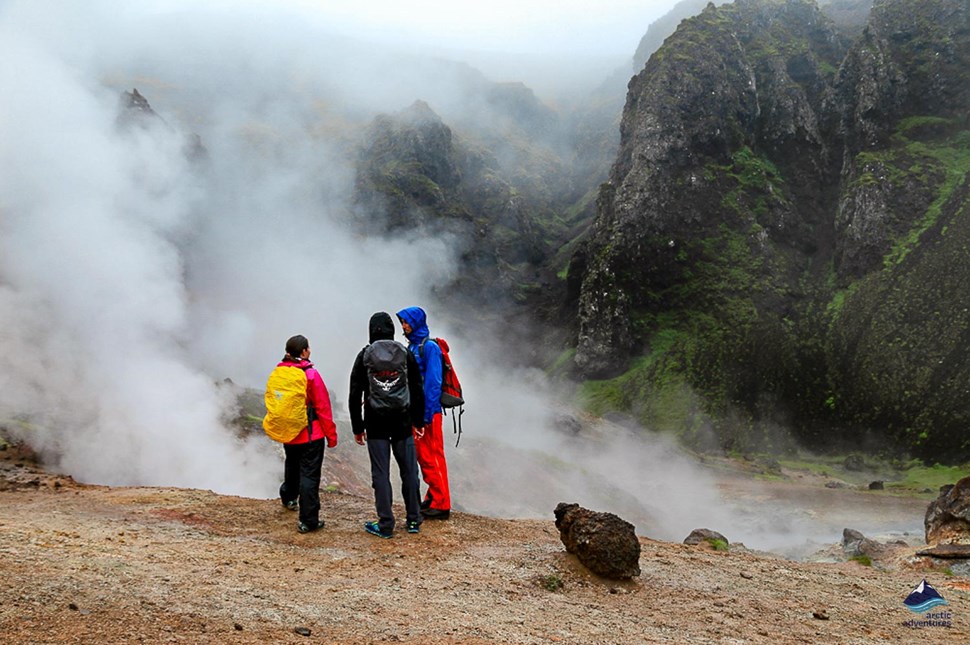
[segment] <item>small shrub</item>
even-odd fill
[[[706,541],[712,546],[715,551],[728,551],[729,547],[728,543],[724,540],[719,539],[715,538],[706,538]]]
[[[539,582],[540,586],[548,591],[553,592],[561,591],[564,585],[564,582],[559,574],[554,573],[546,575],[540,577]]]

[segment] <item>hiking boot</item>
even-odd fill
[[[420,502],[420,508],[422,511],[426,510],[430,508],[432,502],[432,498],[430,494]]]
[[[306,533],[318,530],[324,528],[325,523],[323,520],[319,520],[315,526],[309,525],[303,522],[299,522],[297,528],[300,533]]]
[[[372,535],[379,537],[383,539],[390,539],[392,536],[392,532],[382,532],[377,521],[372,521],[370,522],[364,522],[364,530]]]
[[[281,502],[284,507],[288,510],[294,511],[298,509],[298,500],[292,500],[287,502]]]
[[[422,514],[425,519],[432,519],[445,520],[449,519],[450,515],[450,510],[444,510],[432,508],[427,508],[429,509],[422,510]]]
[[[420,529],[420,522],[414,521],[407,521],[407,532],[413,534],[419,533]]]

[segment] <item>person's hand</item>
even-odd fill
[[[423,438],[425,433],[425,429],[423,426],[419,427],[420,426],[413,426],[413,432],[415,439],[419,439]]]
[[[355,434],[355,440],[357,444],[362,446],[365,445],[366,439],[366,431],[359,434]]]
[[[333,448],[337,446],[338,440],[336,436],[331,436],[333,437],[327,437],[327,447],[329,448]]]

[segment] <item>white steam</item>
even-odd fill
[[[352,179],[345,155],[334,153],[335,142],[309,136],[301,110],[276,99],[277,86],[261,87],[265,78],[281,84],[287,60],[267,61],[254,52],[227,59],[246,71],[227,77],[219,60],[202,59],[194,71],[200,85],[182,88],[205,128],[206,161],[191,162],[182,125],[151,118],[126,129],[117,125],[120,91],[101,80],[152,54],[153,38],[166,39],[175,64],[152,59],[150,67],[180,69],[176,33],[139,32],[150,16],[82,14],[66,5],[46,22],[45,8],[14,4],[0,14],[0,81],[6,96],[0,124],[0,296],[3,305],[0,323],[0,419],[80,480],[105,483],[192,486],[259,496],[272,495],[279,473],[277,453],[263,441],[238,440],[225,425],[230,393],[216,384],[227,376],[244,386],[260,387],[289,336],[300,332],[310,337],[316,363],[338,397],[356,351],[366,340],[366,323],[372,311],[424,301],[425,288],[449,273],[452,260],[446,240],[358,240],[339,216]],[[102,30],[105,41],[69,28],[68,14]],[[223,86],[246,87],[244,98],[225,94]],[[102,61],[101,43],[113,55]]]

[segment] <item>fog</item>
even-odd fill
[[[185,486],[263,498],[274,496],[282,470],[279,451],[266,437],[240,437],[227,425],[236,401],[223,379],[260,392],[289,335],[308,335],[314,361],[336,399],[341,451],[355,450],[343,402],[352,361],[366,340],[369,315],[419,304],[427,308],[433,334],[449,338],[468,398],[463,445],[448,449],[456,501],[464,510],[513,517],[548,517],[559,500],[644,519],[652,537],[681,540],[692,528],[707,526],[773,547],[787,542],[749,519],[742,520],[725,505],[714,478],[658,435],[589,422],[590,436],[564,432],[561,415],[574,413],[539,371],[510,368],[496,356],[515,351],[514,340],[471,335],[458,321],[476,312],[454,312],[430,293],[452,280],[465,240],[415,231],[390,239],[355,233],[347,215],[354,177],[352,157],[358,131],[378,112],[395,112],[422,98],[445,116],[463,112],[462,96],[413,41],[376,46],[371,33],[353,34],[354,21],[335,22],[323,3],[212,4],[99,2],[0,2],[0,281],[0,425],[39,450],[49,465],[86,482],[114,485]],[[510,56],[478,42],[473,50],[445,41],[430,54],[448,53],[494,74]],[[120,93],[136,86],[160,116],[125,127],[118,122]],[[639,36],[618,56],[614,38],[599,51],[585,40],[578,52],[589,60],[628,63]],[[523,54],[544,70],[556,56],[567,67],[574,59],[549,44]],[[185,153],[193,132],[207,151],[200,161]],[[538,72],[546,82],[569,76]]]

